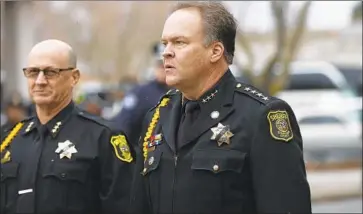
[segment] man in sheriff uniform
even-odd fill
[[[302,148],[302,139],[296,119],[292,110],[286,102],[263,94],[253,87],[237,82],[227,66],[232,63],[234,52],[234,42],[236,31],[236,24],[232,16],[221,3],[214,2],[178,3],[166,21],[162,35],[162,40],[165,45],[164,62],[167,84],[178,89],[167,93],[155,108],[148,113],[141,138],[143,161],[138,161],[137,175],[135,176],[132,200],[133,211],[137,213],[209,213],[229,213],[311,213],[310,189],[306,177]]]
[[[129,202],[129,189],[132,175],[133,158],[124,134],[111,128],[106,122],[99,118],[88,114],[78,109],[72,101],[72,91],[79,79],[80,73],[76,67],[76,57],[70,46],[63,42],[56,40],[46,40],[34,46],[29,55],[27,68],[22,69],[27,80],[30,97],[35,104],[36,116],[24,120],[13,127],[2,140],[1,147],[1,214],[15,213],[125,213]]]
[[[164,71],[162,58],[163,48],[162,44],[156,43],[153,47],[153,53],[154,57],[152,69],[153,69],[154,79],[144,84],[137,86],[130,91],[125,97],[123,103],[122,109],[119,114],[115,116],[113,120],[118,127],[126,133],[129,138],[129,142],[134,146],[137,146],[142,127],[142,123],[144,118],[146,114],[152,107],[156,105],[160,98],[162,96],[169,90],[165,82],[165,75]]]

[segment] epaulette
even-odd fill
[[[81,111],[81,110],[76,114],[79,116],[83,118],[96,123],[97,124],[111,129],[112,125],[111,122],[110,122],[106,120],[101,117],[94,115],[91,114],[85,111]]]
[[[272,101],[273,97],[263,94],[262,92],[253,86],[247,84],[241,83],[237,83],[235,87],[235,91],[247,95],[252,98],[266,105]]]
[[[5,134],[13,129],[18,123],[15,124],[15,125],[7,127],[8,128],[4,129],[2,134]],[[25,123],[33,119],[35,116],[30,116],[28,117],[27,117],[19,122],[20,123]]]
[[[8,129],[3,131],[1,134],[1,144],[0,153],[2,153],[11,143],[13,139],[19,132],[24,126],[24,124],[34,118],[34,116],[32,116],[24,119],[17,123],[13,126]]]
[[[157,104],[155,105],[150,109],[149,110],[148,112],[152,111],[159,106],[159,105],[164,98],[169,98],[174,95],[178,93],[180,91],[177,89],[170,89],[170,90],[165,93],[165,94],[161,96]]]
[[[33,116],[30,116],[26,118],[21,121],[21,122],[25,123],[23,122],[27,122],[35,118],[34,114]]]

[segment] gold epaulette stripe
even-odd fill
[[[23,123],[21,122],[17,124],[12,130],[2,143],[0,149],[0,153],[2,153],[8,146],[12,141],[13,139],[22,127],[23,125]]]
[[[147,146],[151,136],[159,119],[160,113],[160,107],[162,107],[166,106],[170,99],[168,98],[163,98],[159,105],[157,107],[147,130],[146,134],[144,138],[143,146],[143,150],[144,160],[146,160],[148,150]]]

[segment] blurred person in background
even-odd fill
[[[77,68],[77,58],[72,48],[67,44],[58,40],[46,40],[35,45],[29,53],[27,67],[22,70],[27,81],[29,95],[35,106],[35,115],[25,119],[18,123],[6,133],[6,137],[1,143],[1,193],[0,214],[15,213],[126,213],[129,203],[131,179],[133,168],[133,156],[128,145],[127,139],[123,132],[113,128],[101,118],[80,110],[73,102],[73,91],[80,78],[80,72]]]
[[[101,97],[99,97],[97,93],[96,94],[92,94],[80,95],[81,99],[80,97],[76,102],[78,106],[79,107],[89,113],[97,116],[102,117],[102,110],[103,104]]]
[[[233,63],[237,23],[232,15],[221,2],[209,1],[185,2],[177,4],[165,22],[161,41],[166,46],[163,54],[167,85],[177,88],[170,91],[161,98],[159,104],[146,115],[141,135],[137,161],[137,167],[135,171],[133,195],[131,203],[135,213],[183,213],[187,214],[198,213],[220,214],[263,213],[311,213],[310,189],[306,176],[300,130],[293,111],[287,103],[277,98],[265,95],[252,86],[237,81],[227,66]]]
[[[17,123],[26,118],[27,114],[26,110],[26,106],[21,102],[15,102],[11,101],[6,104],[5,105],[5,114],[6,122],[1,127],[1,133],[3,133],[17,124]]]
[[[153,63],[153,69],[154,79],[145,84],[135,87],[128,92],[123,100],[122,104],[122,108],[119,114],[114,117],[113,122],[123,130],[129,138],[130,142],[133,146],[137,146],[137,143],[140,136],[142,124],[144,117],[149,109],[150,109],[157,104],[161,96],[166,93],[169,89],[165,82],[165,75],[163,65],[162,55],[163,51],[163,45],[157,42],[152,49],[154,57]]]

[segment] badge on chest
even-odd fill
[[[220,123],[215,127],[211,128],[211,130],[213,133],[211,140],[216,140],[218,144],[218,146],[222,146],[224,144],[230,144],[230,138],[234,135],[230,130],[230,129],[229,125],[224,125]]]
[[[60,158],[61,159],[65,157],[69,159],[71,159],[72,154],[77,153],[77,149],[76,149],[74,144],[68,140],[64,141],[66,142],[60,142],[58,143],[58,147],[55,152],[58,154],[59,154]]]

